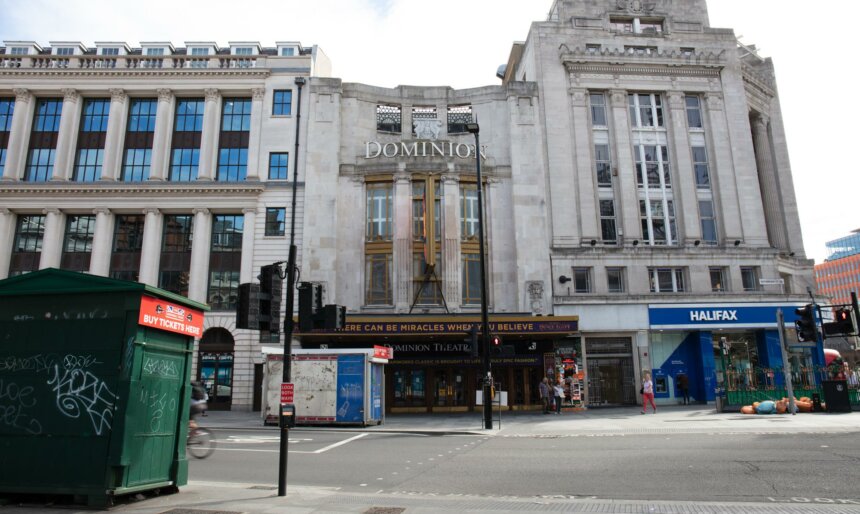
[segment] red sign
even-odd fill
[[[142,295],[141,299],[139,319],[138,324],[194,337],[201,337],[203,329],[203,312],[198,310],[183,306],[160,299]]]
[[[290,404],[294,403],[294,383],[281,383],[281,397],[280,404]]]
[[[393,349],[390,347],[385,347],[376,345],[373,347],[374,351],[374,358],[386,359],[390,360],[393,359]]]

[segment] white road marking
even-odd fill
[[[349,443],[356,440],[364,437],[368,435],[368,433],[363,433],[353,437],[328,446],[310,453],[320,454],[335,448]]]

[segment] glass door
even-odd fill
[[[395,369],[392,374],[393,386],[393,407],[426,407],[426,398],[425,389],[426,377],[425,370],[421,369]]]
[[[468,406],[467,383],[468,377],[466,369],[460,368],[441,368],[434,371],[434,386],[433,393],[434,395],[432,403],[434,410],[445,411],[463,411],[467,410]]]

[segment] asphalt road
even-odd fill
[[[565,497],[631,500],[782,502],[860,505],[860,493],[856,481],[860,459],[860,434],[820,434],[752,435],[698,434],[544,437],[428,436],[407,434],[339,432],[296,430],[290,432],[288,484],[339,488],[343,491],[485,496],[490,497]],[[231,481],[276,487],[277,483],[278,441],[276,432],[244,431],[218,431],[219,447],[213,456],[205,460],[190,460],[189,480]]]

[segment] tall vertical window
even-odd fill
[[[684,268],[649,268],[650,290],[653,293],[676,293],[685,291]]]
[[[595,163],[598,186],[601,187],[612,187],[612,178],[609,146],[605,144],[595,144]]]
[[[626,289],[625,269],[622,267],[606,267],[607,279],[607,287],[609,293],[624,293]]]
[[[287,116],[291,115],[292,99],[292,90],[275,90],[273,93],[273,107],[272,114],[276,116]]]
[[[207,301],[213,310],[226,310],[235,309],[237,300],[244,224],[244,215],[215,215],[213,222],[210,257],[209,276],[209,285],[207,297]]]
[[[463,305],[477,305],[481,303],[480,262],[480,253],[476,251],[475,252],[462,254],[462,266],[463,270],[462,285],[462,296],[461,300]]]
[[[663,202],[656,199],[649,202],[640,199],[640,214],[643,236],[646,240],[646,244],[655,245],[671,245],[675,243],[677,232],[675,224],[675,215],[673,201]]]
[[[45,215],[26,215],[20,214],[17,218],[16,228],[13,245],[9,272],[9,276],[15,276],[39,269],[45,226]]]
[[[30,139],[24,181],[37,182],[45,182],[52,178],[58,134],[63,103],[63,99],[38,99]]]
[[[703,124],[700,100],[699,96],[686,96],[685,99],[687,116],[688,128],[703,128]]]
[[[234,98],[225,98],[223,102],[222,123],[221,132],[246,132],[250,130],[251,102],[249,99]]]
[[[698,202],[702,233],[702,238],[705,243],[710,244],[717,244],[717,236],[716,221],[714,209],[714,205],[712,200],[704,200],[700,199]]]
[[[193,217],[189,215],[164,215],[158,287],[188,297],[188,287],[190,276],[190,270],[193,224]]]
[[[617,244],[616,216],[614,204],[614,200],[610,199],[601,199],[599,201],[601,232],[601,237],[604,244]]]
[[[712,292],[723,292],[728,291],[727,270],[722,267],[709,267],[709,273]]]
[[[104,151],[110,106],[110,101],[106,99],[85,99],[82,111],[82,115],[77,144],[78,148],[74,165],[73,180],[81,182],[90,182],[99,180],[101,176]]]
[[[759,280],[760,276],[759,267],[741,267],[740,269],[741,273],[742,285],[744,291],[756,291],[760,290]]]
[[[127,131],[132,132],[154,132],[155,128],[157,112],[157,100],[153,99],[132,99],[130,105]]]
[[[171,143],[172,147],[169,180],[185,182],[197,180],[199,171],[200,150],[202,135],[204,103],[203,99],[184,99],[177,99],[173,132]]]
[[[663,145],[635,145],[634,149],[636,156],[637,180],[640,190],[640,212],[643,237],[649,245],[673,245],[677,240],[677,234],[674,223],[675,218],[671,188],[671,169],[668,156],[668,148]]]
[[[76,215],[68,215],[67,217],[60,268],[73,271],[88,271],[89,269],[95,226],[95,216],[91,215],[82,216]]]
[[[375,186],[372,187],[368,187],[367,194],[367,231],[366,236],[368,241],[387,241],[391,239],[392,233],[392,191],[390,185]]]
[[[631,124],[636,128],[652,127],[664,127],[664,121],[662,99],[659,94],[628,94]]]
[[[392,198],[393,188],[391,183],[369,183],[367,187],[366,198],[365,273],[365,304],[370,305],[393,305],[392,268],[392,238],[393,202]]]
[[[115,220],[113,244],[110,266],[110,276],[116,279],[132,281],[138,281],[144,230],[145,219],[144,215],[117,215]]]
[[[591,93],[589,98],[592,126],[607,126],[606,106],[604,93]]]
[[[289,154],[285,152],[270,152],[269,167],[269,180],[287,180],[288,176]]]
[[[461,183],[460,233],[461,245],[462,284],[461,301],[462,305],[477,305],[481,303],[480,245],[479,238],[479,214],[477,192],[477,183]]]
[[[247,174],[247,167],[251,109],[251,99],[225,98],[223,103],[221,131],[219,141],[219,154],[217,174],[217,181],[245,181]]]
[[[122,169],[122,180],[128,182],[136,182],[148,180],[150,175],[151,157],[156,120],[157,100],[153,99],[131,99],[125,141],[125,148]]]
[[[573,268],[573,284],[575,293],[588,293],[592,292],[591,287],[591,268]]]
[[[285,236],[285,208],[266,208],[265,232],[265,236]]]
[[[11,130],[15,101],[14,99],[0,98],[0,176],[4,174],[6,156],[9,138]]]
[[[668,153],[668,147],[663,145],[637,145],[634,149],[636,159],[637,179],[638,186],[642,188],[646,180],[649,188],[667,189],[671,187],[671,171]]]
[[[710,189],[711,185],[709,173],[709,168],[707,152],[705,147],[701,146],[693,146],[692,151],[695,174],[697,188],[702,189]]]
[[[461,190],[461,238],[465,241],[473,240],[477,241],[479,229],[479,216],[477,192],[477,188],[475,184],[464,184]]]

